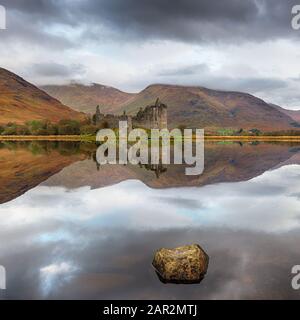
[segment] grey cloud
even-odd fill
[[[232,90],[232,88],[239,91],[243,91],[250,92],[254,93],[262,91],[267,91],[282,88],[286,88],[288,85],[286,81],[278,79],[266,78],[253,78],[219,78],[209,82],[210,86],[214,86],[214,82],[218,84],[219,88],[228,90]]]
[[[254,94],[258,92],[265,91],[265,92],[288,87],[288,82],[280,79],[257,77],[258,78],[248,77],[243,78],[227,76],[220,76],[214,73],[210,70],[209,66],[203,63],[203,64],[188,65],[184,67],[169,69],[162,69],[155,74],[159,77],[162,78],[164,82],[189,85],[202,86],[208,87],[214,89],[227,90],[232,91],[232,90],[252,93]],[[183,79],[178,77],[183,77],[185,76],[189,76]]]
[[[43,47],[60,50],[73,47],[77,44],[73,42],[63,34],[55,34],[50,32],[52,27],[63,24],[73,26],[76,24],[77,19],[70,14],[68,7],[64,6],[63,0],[60,4],[56,1],[32,1],[34,0],[26,1],[5,0],[0,3],[5,6],[7,14],[7,30],[1,33],[1,41],[5,41],[6,47],[10,44],[18,44]]]
[[[204,208],[204,205],[199,201],[192,199],[185,198],[179,197],[178,198],[172,197],[167,197],[163,196],[165,197],[157,197],[153,198],[157,201],[158,201],[172,205],[176,207],[181,207],[191,209],[195,209]]]
[[[106,25],[125,35],[137,38],[166,39],[171,39],[189,42],[200,42],[231,41],[235,42],[253,40],[261,41],[266,39],[290,36],[295,37],[299,35],[291,27],[291,9],[296,0],[279,1],[275,0],[246,0],[242,1],[234,0],[211,1],[207,0],[179,0],[175,1],[161,0],[137,0],[91,1],[81,5],[82,17],[93,19]]]
[[[62,0],[58,1],[52,0],[2,0],[1,2],[6,8],[8,13],[11,13],[13,18],[13,15],[23,16],[23,17],[27,16],[34,17],[35,20],[30,21],[32,24],[36,24],[38,20],[39,21],[43,21],[46,25],[50,21],[54,22],[63,23],[73,23],[77,20],[72,17],[70,9],[72,8],[69,1]]]
[[[183,76],[199,74],[199,73],[206,72],[209,70],[208,66],[205,64],[195,64],[197,65],[192,65],[179,68],[168,69],[160,71],[158,74],[158,76]]]
[[[225,0],[219,1],[201,0],[179,0],[175,1],[163,0],[129,0],[125,1],[121,0],[110,1],[106,0],[94,0],[71,2],[67,1],[41,0],[35,1],[31,0],[27,1],[5,0],[4,5],[11,10],[13,15],[17,15],[26,21],[30,17],[34,24],[38,22],[46,26],[50,24],[63,24],[80,26],[84,29],[89,28],[92,40],[94,39],[93,30],[100,33],[105,29],[97,29],[103,26],[109,31],[113,31],[118,35],[122,34],[123,39],[144,40],[150,39],[177,40],[187,42],[221,42],[225,41],[236,42],[253,40],[260,41],[273,38],[290,37],[299,37],[299,33],[294,31],[291,27],[291,8],[298,1],[294,0],[281,1],[273,0]]]
[[[60,76],[61,77],[70,77],[82,74],[85,72],[85,67],[82,65],[75,65],[67,66],[60,64],[52,62],[48,63],[44,63],[34,64],[32,68],[33,73],[41,76],[52,77]]]
[[[52,24],[47,25],[47,23],[44,24],[45,21],[35,21],[33,24],[34,17],[21,15],[8,11],[7,18],[7,30],[1,33],[1,42],[6,44],[5,45],[7,48],[9,44],[20,44],[30,46],[46,47],[52,50],[54,49],[59,50],[74,47],[76,43],[74,43],[62,35],[58,35],[52,34],[48,32],[48,27]]]
[[[293,197],[294,197],[298,199],[299,201],[300,199],[300,193],[293,193],[288,196]]]

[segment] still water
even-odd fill
[[[98,165],[95,159],[96,146],[92,144],[41,142],[14,143],[2,142],[0,148],[0,264],[7,268],[6,290],[0,291],[0,297],[4,299],[288,299],[300,299],[300,292],[291,287],[291,268],[300,263],[300,143],[223,143],[211,142],[205,144],[205,172],[200,176],[185,176],[185,165],[153,166]],[[162,247],[174,247],[193,243],[199,243],[210,257],[208,272],[201,284],[164,284],[160,282],[151,265],[155,251]]]

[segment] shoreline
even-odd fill
[[[58,136],[0,136],[0,141],[87,141],[91,142],[96,141],[95,136],[81,136],[75,135],[65,136],[67,135],[62,136],[56,135]],[[300,142],[300,136],[205,136],[205,140],[218,141],[275,141],[293,141]]]
[[[56,135],[58,136],[0,136],[0,141],[93,141],[94,139],[93,137],[87,136],[80,136],[76,135],[68,136],[62,136]]]

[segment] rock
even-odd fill
[[[195,244],[178,247],[173,249],[169,249],[163,248],[159,250],[155,253],[154,259],[152,265],[153,265],[160,280],[165,283],[199,283],[204,277],[208,269],[209,257],[199,245]]]

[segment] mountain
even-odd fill
[[[76,110],[88,113],[94,113],[97,105],[100,105],[102,112],[109,113],[113,113],[118,106],[128,101],[135,94],[126,93],[112,87],[96,84],[88,85],[90,86],[79,84],[72,84],[68,85],[51,85],[40,87],[50,95],[61,101],[63,103],[75,109]]]
[[[300,110],[289,110],[281,107],[277,105],[272,104],[270,104],[274,107],[281,112],[282,112],[290,117],[295,121],[300,123]]]
[[[198,87],[157,84],[151,85],[139,93],[135,94],[131,94],[122,92],[117,89],[95,84],[91,86],[85,86],[76,84],[67,86],[50,86],[42,87],[46,92],[70,106],[78,110],[92,112],[95,110],[95,106],[99,104],[102,112],[107,113],[121,114],[125,111],[133,115],[142,107],[153,104],[158,96],[163,103],[168,104],[168,123],[170,128],[182,125],[188,127],[204,128],[213,131],[223,128],[239,130],[241,127],[245,130],[256,128],[264,131],[291,130],[298,127],[291,115],[275,107],[256,97],[246,93],[211,90],[203,87]]]
[[[211,90],[203,87],[193,87],[157,84],[149,86],[145,89],[120,106],[119,112],[125,110],[129,113],[134,114],[139,110],[140,106],[144,106],[154,102],[158,96],[163,103],[168,104],[168,121],[171,127],[182,125],[189,127],[205,128],[207,130],[214,130],[222,128],[244,129],[248,129],[256,128],[265,131],[295,129],[293,124],[295,121],[290,117],[264,101],[256,97],[246,93]]]
[[[31,84],[15,74],[5,69],[0,68],[0,124],[6,124],[10,122],[21,124],[31,120],[40,120],[47,119],[53,122],[57,122],[62,119],[69,119],[84,120],[86,116],[82,113],[80,113],[64,105],[57,100],[53,98],[43,91]]]

